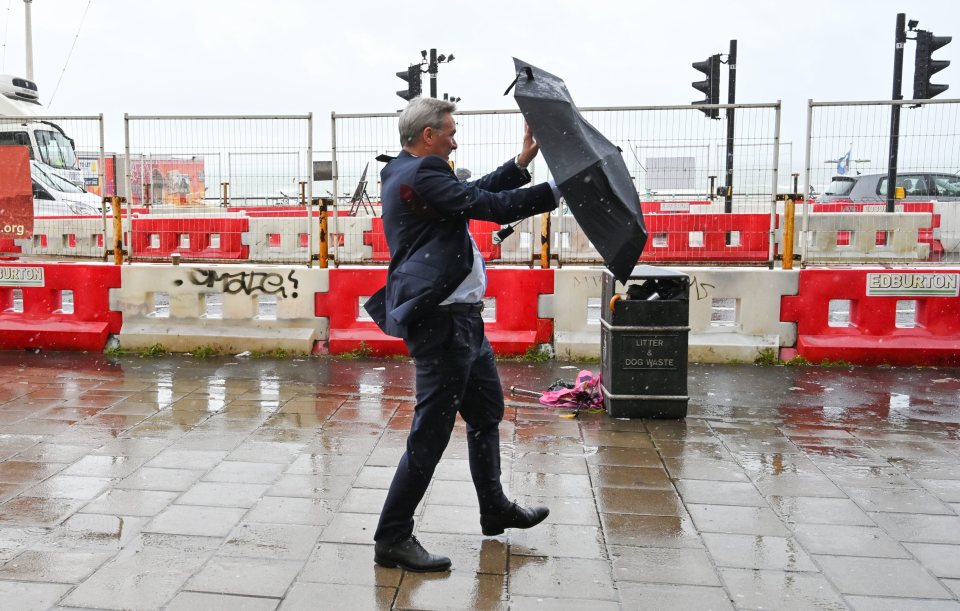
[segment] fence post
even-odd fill
[[[333,209],[333,223],[332,232],[337,233],[339,228],[338,213],[339,192],[338,181],[339,168],[338,167],[337,152],[336,113],[331,111],[331,160],[333,199],[332,197]],[[334,242],[334,267],[338,267],[337,248],[339,241],[339,233],[338,238]]]
[[[103,113],[99,113],[99,145],[98,176],[99,194],[101,198],[101,206],[102,228],[104,237],[102,259],[106,261],[106,254],[107,246],[106,242],[107,228],[106,196],[107,198],[104,164],[105,166],[104,128]]]
[[[795,205],[794,198],[797,194],[791,194],[786,197],[783,233],[783,238],[782,269],[787,270],[793,269],[793,253],[794,235]]]
[[[115,265],[121,265],[123,258],[123,236],[121,214],[121,204],[125,199],[115,195],[111,199],[113,220],[114,238],[113,252]]]
[[[544,212],[541,216],[541,240],[540,265],[541,269],[549,269],[550,265],[550,212]]]
[[[327,227],[328,223],[327,216],[327,200],[323,198],[319,198],[319,221],[320,225],[319,240],[319,248],[318,259],[320,268],[325,270],[328,266],[328,240]]]
[[[132,230],[132,217],[130,203],[133,198],[131,188],[131,168],[129,118],[128,113],[124,113],[125,168],[125,199],[127,206],[127,222],[130,238],[133,239]],[[117,230],[119,214],[119,200],[115,205],[114,215],[115,245],[115,258],[118,249],[117,244],[121,245],[120,251],[122,252],[123,232]],[[141,179],[141,185],[145,184]]]
[[[780,134],[781,112],[781,101],[778,99],[775,112],[774,141],[774,152],[772,172],[772,184],[771,217],[769,240],[769,264],[771,268],[774,266],[776,241],[775,238],[777,215],[777,204]]]
[[[811,174],[812,125],[813,111],[813,100],[808,98],[806,140],[805,163],[805,202],[809,199],[811,186],[810,182]],[[803,218],[801,234],[801,263],[806,260],[806,238],[809,227],[809,205],[803,205]]]
[[[312,186],[314,174],[313,173],[313,134],[312,111],[307,116],[307,170],[306,193],[307,221],[306,226],[308,239],[307,256],[307,266],[312,268],[313,238],[312,224],[313,212]]]

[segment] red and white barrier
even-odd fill
[[[100,264],[5,262],[0,263],[0,349],[102,350],[110,334],[118,334],[121,347],[136,350],[159,344],[172,351],[189,351],[203,346],[231,352],[262,351],[310,352],[325,339],[334,355],[368,347],[375,354],[406,354],[403,341],[384,335],[361,310],[362,302],[385,283],[385,267],[310,269],[299,266],[255,266],[140,264],[118,266]],[[940,267],[777,270],[711,267],[678,269],[691,276],[689,358],[695,362],[750,361],[769,349],[778,349],[785,360],[798,354],[816,363],[825,360],[867,364],[920,365],[960,365],[960,268]],[[487,334],[497,354],[517,354],[552,341],[560,357],[598,356],[599,346],[600,268],[541,269],[489,267],[485,317]]]

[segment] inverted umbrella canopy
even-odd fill
[[[626,282],[638,261],[647,240],[647,233],[642,214],[639,197],[619,149],[583,118],[574,103],[563,80],[514,57],[517,74],[514,92],[515,99],[540,148],[560,191],[579,224],[602,257],[606,266],[620,282]]]

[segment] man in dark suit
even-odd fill
[[[509,223],[556,208],[558,195],[552,183],[519,189],[531,180],[526,168],[540,150],[526,127],[521,153],[475,183],[459,182],[447,160],[456,147],[455,104],[431,98],[415,98],[400,115],[399,128],[403,151],[383,168],[381,197],[384,228],[391,255],[386,286],[369,299],[365,307],[385,333],[403,338],[416,365],[416,407],[406,450],[395,473],[375,535],[375,561],[380,565],[418,571],[444,571],[450,568],[450,559],[428,553],[413,535],[413,517],[450,437],[458,412],[466,423],[471,475],[478,495],[482,533],[489,536],[500,534],[507,528],[529,528],[543,521],[550,511],[545,507],[523,508],[505,498],[500,481],[499,425],[504,413],[503,392],[491,347],[485,336],[481,312],[486,283],[484,262],[467,228],[470,219]]]

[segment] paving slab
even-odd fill
[[[299,609],[303,608],[470,609],[960,609],[960,370],[689,365],[690,410],[686,420],[616,419],[592,412],[573,419],[509,395],[501,435],[502,482],[511,499],[551,507],[550,517],[537,528],[483,537],[461,421],[415,517],[416,534],[427,548],[454,561],[450,572],[422,576],[373,564],[373,533],[413,416],[413,364],[407,360],[267,359],[108,358],[98,355],[0,353],[0,378],[18,381],[0,389],[0,601],[16,609]],[[499,361],[504,384],[537,389],[577,373],[583,363]],[[923,410],[892,410],[892,395],[918,397]]]

